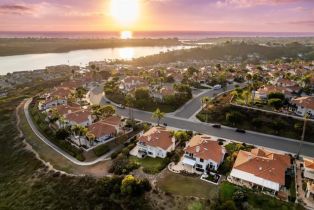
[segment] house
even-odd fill
[[[104,121],[99,121],[99,122],[91,124],[88,128],[89,132],[95,135],[96,139],[94,140],[100,141],[104,141],[116,135],[117,133],[117,131],[115,127],[106,123],[102,122]]]
[[[200,172],[207,172],[211,170],[216,171],[221,163],[223,162],[225,154],[226,153],[224,148],[218,144],[218,141],[216,141],[209,136],[205,135],[196,135],[189,141],[185,149],[185,153],[182,162],[183,166],[187,168],[193,172]]]
[[[310,179],[314,181],[314,160],[312,159],[304,158],[304,164],[303,162],[304,168],[304,177],[308,179]]]
[[[175,138],[172,136],[170,131],[165,128],[161,127],[153,127],[145,133],[139,137],[139,140],[137,144],[138,146],[138,152],[141,156],[146,155],[147,155],[154,158],[158,157],[163,158],[167,157],[167,153],[175,150]]]
[[[310,197],[314,198],[314,183],[308,182],[307,181],[306,191],[305,189],[305,194],[306,198],[310,198]]]
[[[111,116],[109,117],[108,117],[102,120],[102,123],[104,123],[114,127],[115,128],[117,133],[120,133],[125,125],[124,121],[123,123],[120,116]]]
[[[55,107],[59,105],[66,105],[69,97],[72,92],[73,91],[69,88],[65,87],[59,87],[55,89],[51,92],[52,93],[47,94],[47,96],[43,102],[42,100],[39,104],[39,110],[46,110]]]
[[[157,101],[162,101],[160,102],[164,101],[165,97],[173,95],[175,95],[176,92],[175,91],[173,87],[174,86],[165,86],[161,88],[161,89],[154,91],[151,92],[151,96]]]
[[[299,97],[291,100],[291,104],[293,104],[297,107],[295,111],[296,114],[301,116],[305,116],[307,114],[311,115],[309,116],[314,116],[314,96],[305,96],[303,97]]]
[[[63,116],[67,114],[81,110],[81,109],[80,105],[72,103],[70,105],[70,103],[66,105],[60,105],[55,108],[61,116]]]
[[[148,85],[147,81],[140,77],[136,76],[128,76],[122,80],[119,86],[119,90],[120,89],[123,91],[128,92],[137,88],[144,87],[146,87]]]
[[[263,86],[256,91],[255,92],[255,98],[258,99],[263,100],[267,100],[269,94],[272,93],[280,93],[284,94],[285,98],[290,99],[293,97],[292,92],[294,91],[289,91],[289,89],[285,87],[276,86],[272,85],[266,85],[268,86]]]
[[[229,177],[232,181],[253,187],[253,186],[263,189],[261,190],[267,189],[275,193],[279,191],[285,184],[285,178],[287,170],[291,167],[291,160],[290,156],[275,153],[261,149],[252,149],[251,152],[240,150]]]
[[[64,120],[66,125],[73,126],[75,125],[88,126],[92,124],[93,120],[91,111],[82,109],[83,110],[81,110],[64,115]]]

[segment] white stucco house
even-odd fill
[[[87,126],[91,125],[93,122],[92,113],[88,110],[83,110],[83,109],[81,110],[67,114],[64,117],[65,125],[72,126],[76,125]]]
[[[155,158],[157,157],[164,158],[167,156],[167,153],[175,150],[175,138],[172,136],[170,131],[165,128],[161,127],[153,127],[145,133],[140,136],[137,144],[138,148],[138,154],[142,156],[145,155]]]
[[[219,145],[217,141],[206,135],[196,135],[189,141],[186,147],[184,156],[182,160],[182,164],[187,171],[199,173],[206,173],[210,171],[216,171],[221,163],[223,162],[225,154],[225,149],[220,145]]]
[[[314,96],[306,96],[302,97],[299,97],[291,100],[291,103],[297,106],[296,107],[295,113],[298,115],[303,116],[305,116],[306,114],[310,114],[313,118],[314,114]]]
[[[232,170],[230,174],[229,179],[233,181],[237,184],[239,183],[245,185],[254,186],[259,188],[262,190],[267,189],[275,193],[281,190],[281,189],[285,184],[285,178],[286,172],[291,166],[291,160],[290,156],[274,153],[261,149],[252,149],[250,152],[241,150],[238,155]]]

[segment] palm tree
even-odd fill
[[[254,105],[255,101],[255,97],[256,91],[258,87],[258,83],[256,82],[254,82],[251,84],[252,94],[253,92],[252,97],[252,107]]]
[[[88,129],[83,126],[77,124],[72,127],[72,131],[74,134],[75,135],[79,137],[79,144],[81,147],[81,136],[85,136],[88,130]]]
[[[158,107],[155,111],[154,113],[153,111],[152,117],[153,119],[157,119],[157,124],[159,127],[160,121],[165,115],[165,113],[160,111],[160,110]]]
[[[248,105],[249,93],[250,95],[249,91],[244,91],[243,94],[245,98],[245,102],[247,106]]]
[[[86,135],[86,137],[89,142],[90,146],[92,146],[94,141],[95,141],[96,137],[93,133],[89,132],[87,132]]]
[[[205,96],[201,98],[202,105],[202,109],[206,107],[207,107],[207,106],[210,101],[210,97],[206,96]]]
[[[204,96],[204,98],[203,96],[201,100],[202,104],[202,109],[203,109],[207,108],[210,101],[210,97],[206,96]],[[208,116],[208,115],[207,111],[205,114],[206,120],[205,122],[209,121],[207,120]]]

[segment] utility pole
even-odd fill
[[[308,120],[309,116],[308,114],[305,114],[304,117],[303,129],[301,138],[297,154],[297,158],[299,158],[299,157],[304,140],[306,131],[307,118]]]

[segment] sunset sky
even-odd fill
[[[279,32],[314,32],[314,0],[111,0],[8,0],[0,0],[0,31],[115,31],[126,30],[149,31],[242,31]],[[113,1],[119,1],[113,7]]]

